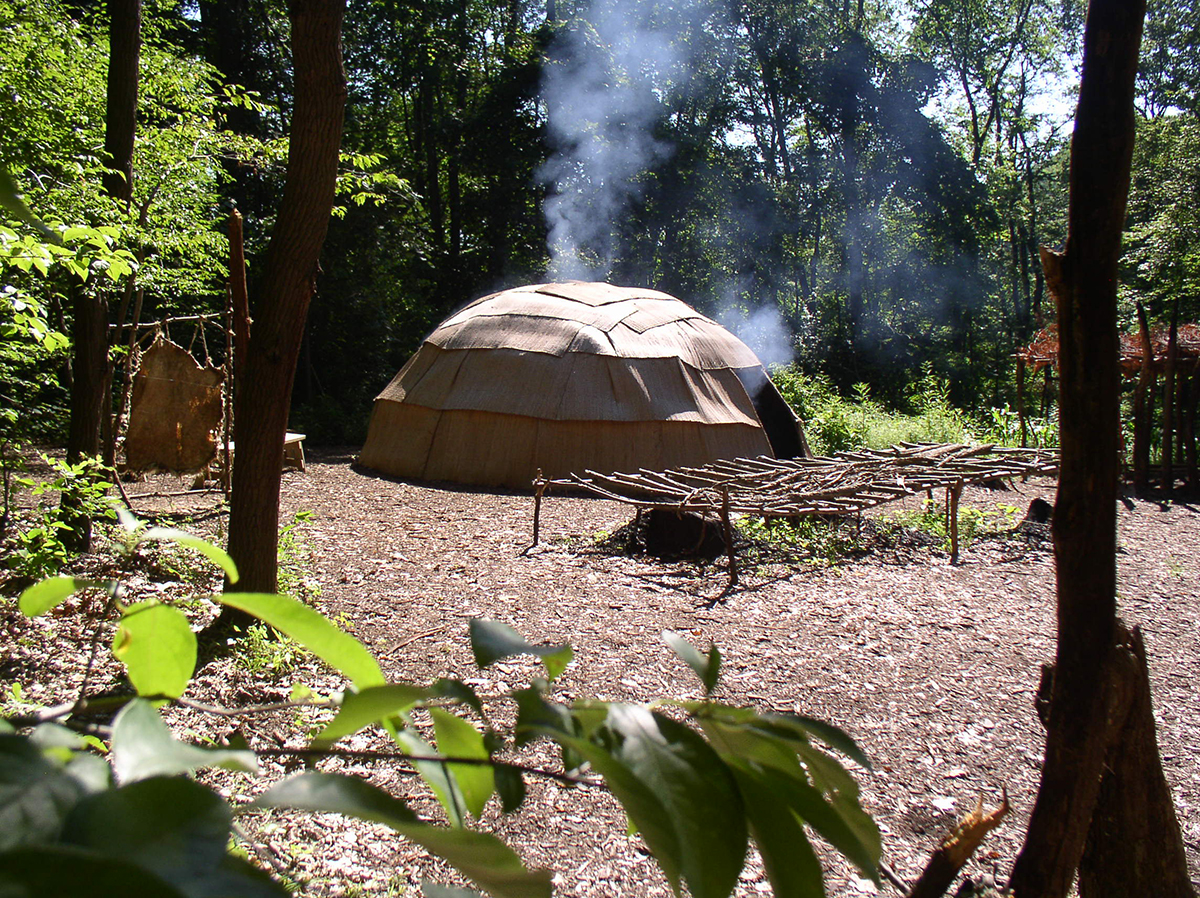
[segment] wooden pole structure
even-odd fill
[[[1026,364],[1023,357],[1018,356],[1016,367],[1017,409],[1020,431],[1020,448],[1027,448],[1027,428],[1025,408],[1025,372]]]
[[[1133,402],[1134,429],[1133,440],[1133,479],[1135,492],[1143,493],[1147,490],[1149,482],[1149,465],[1151,434],[1151,420],[1149,398],[1154,383],[1153,364],[1153,348],[1145,307],[1139,301],[1136,306],[1142,354],[1141,364]]]
[[[1200,356],[1198,356],[1187,378],[1187,389],[1184,420],[1183,443],[1185,455],[1187,486],[1190,493],[1196,493],[1200,488],[1200,472],[1198,468],[1196,428],[1197,407],[1200,402]]]
[[[1164,380],[1162,418],[1162,463],[1161,484],[1163,489],[1168,492],[1173,491],[1175,482],[1174,465],[1175,399],[1177,351],[1177,319],[1178,301],[1176,301],[1170,322],[1164,372]]]

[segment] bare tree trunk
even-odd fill
[[[334,197],[346,91],[342,61],[341,32],[346,0],[295,0],[290,6],[295,74],[295,105],[290,135],[286,187],[277,223],[268,248],[244,369],[240,373],[236,409],[237,435],[230,517],[229,551],[240,571],[239,590],[272,592],[276,589],[278,515],[283,446],[296,367],[307,313],[319,268],[318,259],[325,238]]]
[[[1083,73],[1072,144],[1068,234],[1064,252],[1041,251],[1049,288],[1057,303],[1059,330],[1061,469],[1053,526],[1056,561],[1058,622],[1056,664],[1047,731],[1046,761],[1024,845],[1016,861],[1010,885],[1017,898],[1066,896],[1079,865],[1098,793],[1106,752],[1109,661],[1116,633],[1116,506],[1119,469],[1119,348],[1116,307],[1117,267],[1127,198],[1134,136],[1133,92],[1146,0],[1091,0],[1085,31]]]
[[[110,22],[110,54],[107,87],[105,154],[107,170],[102,179],[105,192],[128,207],[132,194],[132,161],[135,135],[141,29],[141,0],[109,0]],[[102,294],[90,295],[84,285],[72,285],[72,302],[74,319],[72,329],[73,347],[70,420],[67,448],[67,461],[74,464],[85,457],[100,455],[102,420],[109,412],[105,405],[109,375],[108,352],[108,305]],[[91,541],[91,519],[69,494],[63,498],[64,519],[70,528],[69,545],[77,551],[88,551]]]
[[[133,174],[132,162],[135,138],[141,32],[141,0],[108,0],[107,4],[110,14],[110,58],[107,83],[105,154],[106,172],[102,179],[105,192],[129,205],[132,196]]]

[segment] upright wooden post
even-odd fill
[[[1142,360],[1134,396],[1133,410],[1134,424],[1133,447],[1133,479],[1135,491],[1142,494],[1148,488],[1151,427],[1150,407],[1148,401],[1154,378],[1152,365],[1153,361],[1153,347],[1145,308],[1140,301],[1136,305],[1142,355]]]
[[[1026,364],[1023,357],[1018,356],[1016,365],[1017,409],[1020,431],[1020,448],[1027,448],[1027,427],[1025,411],[1025,370]]]
[[[1169,492],[1173,490],[1175,481],[1174,470],[1175,401],[1177,349],[1177,316],[1178,302],[1176,301],[1169,328],[1167,349],[1165,362],[1162,416],[1162,465],[1161,484],[1163,489]]]

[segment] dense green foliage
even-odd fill
[[[349,84],[341,203],[329,235],[297,380],[293,421],[318,442],[360,442],[370,401],[430,328],[455,305],[489,290],[569,273],[664,288],[743,331],[768,362],[794,362],[848,398],[860,383],[886,408],[904,406],[930,372],[949,386],[949,403],[980,417],[1013,402],[1011,352],[1052,316],[1036,249],[1063,239],[1068,91],[1083,15],[1078,0],[969,0],[965,2],[699,0],[684,6],[625,3],[359,0],[350,4],[344,38]],[[245,216],[251,292],[281,190],[280,156],[290,108],[290,64],[283,4],[269,0],[189,5],[167,0],[146,2],[133,209],[121,210],[100,189],[106,35],[103,4],[2,0],[0,9],[0,149],[21,193],[46,222],[105,229],[106,251],[125,254],[119,267],[76,253],[83,289],[125,297],[142,290],[143,319],[224,309],[224,221],[233,202]],[[1178,297],[1183,320],[1196,316],[1196,119],[1195,2],[1151,3],[1137,105],[1142,116],[1123,290],[1164,321]],[[0,350],[0,383],[27,414],[28,437],[44,438],[61,429],[61,348],[14,349],[13,317],[31,306],[65,334],[63,259],[19,268],[14,247],[44,244],[45,233],[21,222],[0,233],[4,336]]]
[[[663,634],[668,644],[701,680],[704,698],[697,701],[664,700],[649,706],[590,700],[558,701],[551,684],[574,659],[570,646],[533,645],[502,623],[478,619],[470,623],[471,648],[480,669],[517,654],[538,657],[546,674],[503,696],[481,696],[463,680],[441,679],[427,686],[385,680],[379,664],[363,645],[315,610],[285,595],[224,593],[215,599],[247,612],[309,650],[348,681],[346,692],[328,700],[296,701],[325,709],[323,726],[296,755],[315,761],[339,740],[369,728],[380,730],[398,746],[389,761],[416,771],[442,805],[449,826],[422,820],[403,802],[357,776],[308,771],[272,785],[251,803],[232,807],[216,791],[185,775],[210,766],[257,773],[257,756],[250,750],[203,747],[175,737],[155,708],[186,693],[197,664],[197,640],[184,609],[155,599],[129,603],[118,581],[89,581],[55,576],[24,591],[19,608],[30,617],[50,612],[77,592],[98,591],[118,623],[112,648],[137,696],[90,696],[86,683],[59,683],[66,704],[31,719],[0,722],[0,889],[20,895],[116,894],[115,885],[153,896],[286,896],[286,889],[227,849],[234,818],[276,808],[341,814],[385,825],[445,860],[495,898],[532,898],[551,895],[550,871],[529,870],[499,838],[468,828],[495,796],[506,814],[524,804],[526,777],[543,775],[583,787],[604,784],[620,802],[677,895],[716,898],[732,894],[753,839],[776,894],[823,896],[822,871],[807,835],[814,831],[873,879],[880,854],[879,831],[859,805],[857,783],[827,747],[867,768],[870,764],[850,738],[833,726],[793,714],[765,713],[715,702],[722,658],[715,646],[702,653],[677,634]],[[143,526],[126,513],[117,545],[128,562],[147,544],[171,540],[201,552],[236,582],[238,573],[225,552],[184,532]],[[512,750],[543,738],[559,745],[563,771],[538,771],[510,760]],[[503,700],[516,704],[516,722],[509,732],[497,727],[494,706]],[[99,727],[86,716],[104,707],[117,712],[110,727]]]

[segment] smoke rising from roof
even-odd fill
[[[611,271],[614,251],[611,224],[641,191],[638,176],[670,154],[671,147],[654,136],[655,125],[662,115],[662,105],[654,86],[655,76],[672,69],[683,60],[672,44],[672,35],[647,24],[635,12],[637,5],[629,0],[596,0],[582,18],[556,36],[543,76],[542,95],[548,111],[547,132],[554,153],[541,168],[537,177],[549,188],[543,209],[549,231],[550,275],[558,279],[604,280]]]
[[[765,367],[790,364],[796,358],[792,339],[792,333],[778,306],[767,300],[748,310],[736,301],[731,290],[715,317],[719,323],[733,333],[755,353]]]

